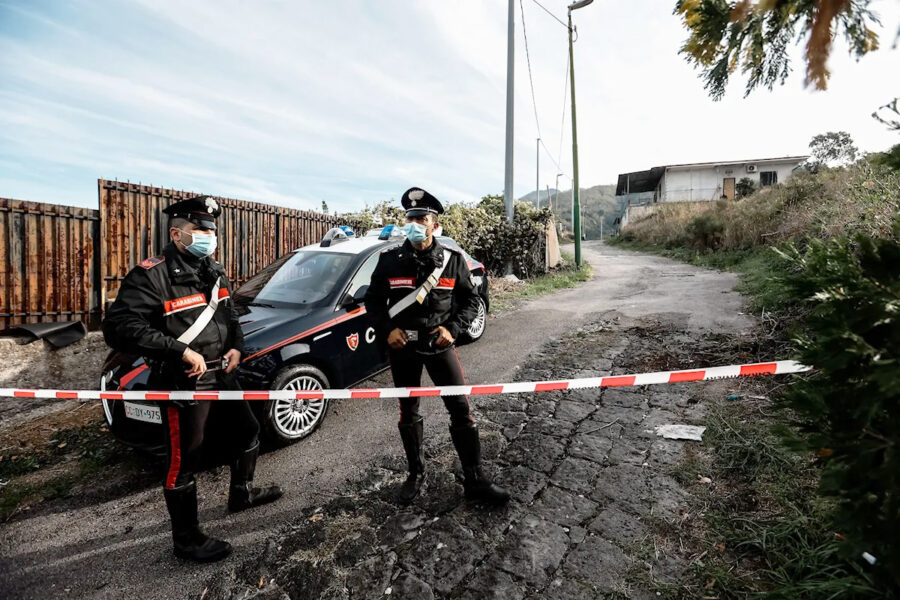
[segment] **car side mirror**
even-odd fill
[[[356,291],[352,296],[346,293],[340,305],[343,307],[362,304],[364,300],[365,295],[370,285],[364,285],[359,288]]]

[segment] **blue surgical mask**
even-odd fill
[[[191,235],[192,239],[192,243],[187,246],[182,245],[192,254],[197,257],[202,258],[210,256],[214,253],[217,247],[217,238],[215,234],[206,234],[195,232],[186,232],[183,230],[178,230],[185,234]]]
[[[426,230],[427,232],[427,227],[418,223],[410,222],[405,225],[403,229],[410,242],[415,243],[422,243],[427,239]]]

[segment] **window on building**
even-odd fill
[[[777,171],[761,171],[760,174],[760,183],[761,187],[769,186],[773,185],[777,183]]]

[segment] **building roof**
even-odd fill
[[[809,158],[808,154],[803,156],[792,156],[769,158],[754,159],[727,161],[704,162],[698,163],[690,163],[667,165],[663,168],[690,168],[697,167],[718,166],[735,165],[750,164],[772,162],[801,162]]]
[[[665,167],[655,167],[648,170],[621,174],[618,177],[616,191],[616,195],[619,196],[631,193],[637,193],[655,191],[660,179],[665,171]]]
[[[616,189],[616,197],[632,193],[650,192],[655,190],[664,173],[669,169],[684,169],[721,166],[765,163],[780,162],[801,162],[806,160],[809,156],[788,156],[783,157],[727,161],[675,164],[655,167],[648,170],[619,174]]]

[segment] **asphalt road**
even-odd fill
[[[54,512],[44,511],[0,526],[0,598],[180,598],[196,588],[223,565],[187,566],[172,557],[168,518],[159,488],[150,488],[101,504]],[[661,258],[614,249],[597,242],[585,242],[583,257],[595,267],[593,279],[577,288],[539,298],[490,320],[485,336],[480,342],[459,349],[469,383],[514,382],[519,365],[545,342],[605,312],[615,310],[633,318],[657,314],[693,330],[738,332],[750,328],[753,320],[742,314],[742,298],[732,290],[736,282],[735,275],[708,271]],[[296,445],[260,456],[256,477],[258,482],[278,482],[286,491],[285,497],[277,503],[235,515],[226,513],[227,472],[199,476],[201,522],[209,533],[230,540],[237,549],[229,560],[234,564],[258,551],[260,544],[281,525],[288,523],[304,508],[324,503],[386,456],[403,454],[396,430],[397,407],[394,400],[344,400],[333,404],[323,425],[312,437]],[[424,401],[426,436],[447,435],[447,418],[439,400]],[[381,374],[371,385],[390,385],[386,377]]]

